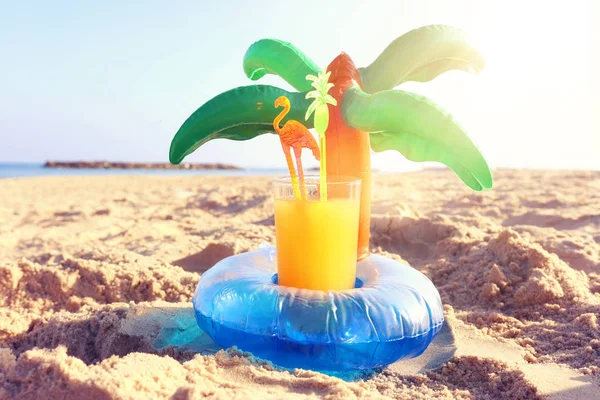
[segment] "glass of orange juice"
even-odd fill
[[[291,177],[275,178],[274,183],[276,244],[278,281],[279,285],[316,290],[340,290],[355,288],[361,182],[358,178],[328,177],[327,184],[328,189],[327,200],[321,202],[319,193],[320,185],[320,176],[306,176],[304,187],[300,187],[301,199],[295,199]]]

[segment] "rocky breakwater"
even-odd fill
[[[230,164],[214,163],[182,163],[178,165],[174,165],[169,163],[149,163],[127,162],[92,161],[46,161],[43,168],[87,169],[176,169],[199,170],[240,170],[243,169]]]

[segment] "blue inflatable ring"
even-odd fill
[[[416,357],[426,349],[443,324],[443,309],[438,291],[426,276],[409,266],[379,255],[373,255],[357,264],[357,288],[343,291],[318,291],[279,286],[276,281],[275,247],[270,246],[224,259],[203,274],[192,301],[199,326],[219,345],[226,348],[234,346],[285,367],[330,371],[336,371],[382,367],[402,358]]]

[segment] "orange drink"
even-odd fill
[[[360,180],[335,180],[328,183],[328,201],[319,201],[319,177],[310,176],[306,178],[305,188],[301,188],[301,192],[305,194],[302,199],[295,198],[290,178],[279,178],[275,180],[275,218],[278,280],[280,285],[317,290],[341,290],[354,288],[356,276],[356,257],[358,242],[358,230],[360,207]]]

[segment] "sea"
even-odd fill
[[[74,169],[46,168],[40,163],[0,163],[0,178],[30,177],[43,176],[79,176],[102,175],[147,175],[170,176],[277,176],[283,176],[288,174],[287,169],[267,168],[250,168],[239,170],[192,170],[176,169],[172,170],[160,169]]]

